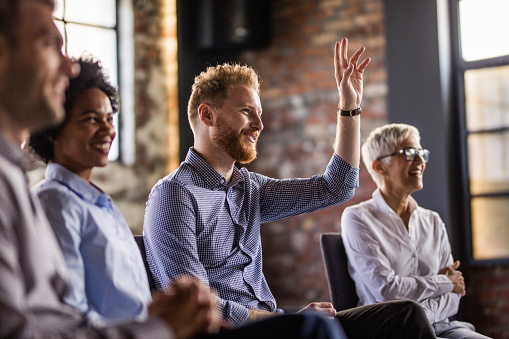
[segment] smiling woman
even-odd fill
[[[92,170],[96,167],[105,167],[108,163],[108,154],[116,133],[112,121],[118,110],[119,103],[117,91],[108,81],[99,62],[92,59],[77,59],[82,71],[77,78],[71,79],[66,95],[65,120],[60,126],[31,136],[29,146],[48,163],[45,179],[34,188],[34,193],[39,197],[62,250],[70,275],[69,291],[64,298],[65,302],[75,307],[92,321],[104,324],[121,321],[146,319],[147,313],[147,304],[151,299],[145,268],[136,244],[125,220],[108,195],[90,181]]]
[[[47,163],[51,161],[58,162],[65,166],[67,161],[76,162],[77,154],[72,152],[66,156],[69,141],[76,144],[76,133],[80,134],[89,133],[102,135],[94,138],[106,141],[110,144],[115,137],[115,130],[112,123],[114,114],[119,111],[119,100],[118,93],[104,73],[101,63],[97,60],[80,58],[75,61],[81,66],[81,71],[78,77],[72,80],[70,85],[65,94],[65,121],[60,125],[33,135],[29,141],[30,148]],[[103,166],[107,164],[107,160],[88,168],[91,172],[93,166]],[[69,170],[77,170],[73,165],[69,165]],[[84,180],[89,181],[89,173],[87,178],[83,176]],[[86,132],[82,127],[86,127]]]
[[[93,167],[102,167],[108,165],[108,154],[113,140],[116,134],[113,124],[113,111],[111,103],[107,95],[101,90],[97,88],[83,90],[76,98],[69,112],[66,122],[57,136],[54,140],[54,157],[53,161],[69,169],[80,176],[80,177],[89,183]]]
[[[474,326],[468,323],[457,321],[449,321],[449,317],[454,316],[458,310],[461,297],[466,293],[465,281],[459,269],[460,261],[454,261],[445,225],[437,213],[419,206],[417,202],[411,195],[423,188],[423,177],[430,152],[421,148],[419,131],[413,126],[405,124],[389,124],[373,130],[362,147],[362,156],[365,164],[377,185],[373,198],[345,209],[341,218],[341,232],[349,262],[349,272],[355,283],[360,305],[368,305],[386,301],[408,299],[417,301],[423,308],[438,338],[457,338],[488,339],[484,335],[474,332]]]

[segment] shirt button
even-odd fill
[[[417,257],[416,253],[412,253],[412,257],[415,258]]]

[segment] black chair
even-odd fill
[[[356,307],[358,302],[358,297],[356,293],[355,285],[348,272],[348,260],[340,233],[323,233],[320,237],[320,241],[323,259],[324,261],[332,304],[337,311],[343,310]]]
[[[146,252],[144,242],[143,235],[135,235],[134,238],[138,246],[142,256],[146,271],[148,279],[149,285],[151,291],[156,290],[154,279],[147,262],[146,257]]]

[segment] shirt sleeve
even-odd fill
[[[444,320],[458,313],[459,304],[461,297],[458,293],[449,292],[439,296],[425,299],[419,303],[423,308],[431,324],[432,323],[439,322]]]
[[[425,310],[431,323],[439,322],[454,315],[458,312],[461,295],[451,291],[442,295],[425,299],[420,304]],[[445,225],[437,213],[434,213],[434,217],[439,225],[440,237],[440,264],[442,268],[444,268],[454,263],[451,251],[451,248]],[[445,277],[445,279],[450,280],[444,275],[439,275]]]
[[[350,274],[354,271],[354,281],[360,281],[369,291],[377,302],[408,299],[420,302],[428,298],[433,298],[452,291],[452,284],[446,276],[441,274],[436,274],[428,276],[400,276],[391,268],[389,260],[381,250],[376,237],[359,215],[352,208],[347,208],[343,213],[341,221],[341,231],[350,265]]]
[[[155,281],[156,287],[163,290],[168,288],[172,280],[182,275],[188,275],[196,277],[203,283],[210,287],[210,282],[205,268],[201,262],[198,252],[197,239],[196,203],[191,194],[182,186],[175,182],[161,182],[154,187],[148,199],[145,213],[144,228],[144,236],[148,262]],[[249,309],[237,303],[223,299],[219,299],[218,306],[221,310],[224,319],[229,319],[233,325],[240,325],[245,322],[249,314]]]
[[[5,338],[17,338],[21,337],[22,332],[28,321],[27,316],[29,312],[27,302],[24,297],[24,292],[27,288],[19,262],[20,257],[19,250],[20,245],[15,228],[19,221],[19,217],[16,210],[14,199],[6,194],[0,194],[0,230],[0,315],[0,337]],[[3,182],[2,174],[0,170],[0,187],[7,188],[8,186]]]
[[[273,179],[252,173],[252,178],[260,187],[260,201],[261,223],[264,223],[289,217],[312,212],[324,208],[349,200],[354,196],[355,190],[358,186],[359,169],[351,166],[334,153],[323,175],[316,175],[310,178],[284,179],[281,180]]]
[[[82,208],[79,204],[75,203],[74,197],[58,188],[47,188],[49,189],[38,190],[37,195],[40,200],[49,222],[55,234],[63,254],[68,273],[68,283],[64,301],[88,317],[90,321],[103,325],[103,320],[101,316],[88,301],[86,287],[85,266],[80,249],[82,234],[82,226],[84,215]]]

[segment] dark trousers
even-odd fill
[[[280,315],[247,324],[238,328],[223,330],[218,335],[205,336],[199,338],[201,339],[283,339],[287,338],[296,339],[347,339],[340,326],[337,322],[326,318],[316,314],[293,314],[291,315]]]
[[[436,338],[434,331],[429,322],[422,307],[414,301],[407,300],[403,301],[393,301],[358,307],[338,312],[336,318],[341,324],[349,339],[381,339],[385,338],[390,339],[419,339]]]

